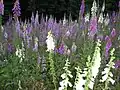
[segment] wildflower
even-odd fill
[[[48,21],[48,30],[52,30],[53,28],[53,24],[54,24],[52,16],[51,15]]]
[[[64,14],[63,25],[65,25],[67,23],[66,16]]]
[[[87,71],[84,69],[83,73],[80,68],[78,67],[80,66],[74,68],[77,70],[76,74],[75,83],[73,88],[75,88],[75,90],[84,90],[83,84],[84,86],[86,81],[83,77],[85,77],[87,75]]]
[[[70,31],[68,30],[65,35],[68,37],[69,35],[70,37]]]
[[[47,51],[51,52],[53,49],[54,51],[55,45],[51,31],[49,31],[48,34],[46,42],[47,44]]]
[[[18,18],[17,21],[15,24],[16,31],[20,36],[21,31],[20,33],[20,24]]]
[[[97,9],[97,5],[95,0],[94,1],[91,9],[92,15],[92,16],[96,16]]]
[[[104,1],[102,8],[102,12],[104,12],[105,8],[105,3]]]
[[[118,61],[115,61],[115,68],[120,68],[120,60],[116,60]]]
[[[13,50],[13,45],[10,43],[8,43],[8,51],[11,53]]]
[[[70,63],[68,59],[67,59],[64,67],[63,68],[65,72],[65,74],[64,72],[61,76],[61,78],[64,80],[60,82],[60,85],[59,90],[67,90],[68,85],[69,86],[72,87],[72,85],[70,81],[69,82],[69,77],[72,78],[73,77],[71,73],[71,71],[69,71],[69,69]]]
[[[106,67],[102,73],[102,80],[101,78],[100,82],[105,82],[105,85],[104,90],[108,90],[108,85],[110,81],[113,85],[115,82],[115,80],[113,80],[113,75],[111,71],[112,68],[114,68],[114,64],[113,60],[116,58],[113,56],[115,49],[113,48],[110,54],[111,58],[110,56],[110,61],[109,62],[106,66]]]
[[[85,22],[89,22],[90,14],[88,12],[85,16]]]
[[[72,52],[76,52],[77,46],[76,47],[75,42],[73,42],[71,49]]]
[[[36,37],[34,41],[34,46],[33,51],[38,51],[38,38]]]
[[[80,9],[80,15],[81,13],[83,17],[83,15],[85,10],[85,7],[84,0],[82,0],[81,6]]]
[[[111,36],[112,38],[116,36],[116,32],[114,28],[113,29],[111,33]]]
[[[93,81],[90,81],[89,86],[89,88],[93,89],[94,81],[99,71],[99,66],[100,68],[101,61],[100,48],[99,49],[100,45],[101,47],[100,40],[98,40],[97,45],[96,45],[94,54],[92,62],[93,62],[93,64],[91,68],[91,74],[93,78],[90,79]]]
[[[105,56],[108,57],[108,53],[112,45],[112,42],[110,38],[108,38],[106,45],[105,49],[106,47],[105,52]]]
[[[28,24],[26,30],[26,34],[28,35],[32,32],[32,28],[31,24]]]
[[[59,48],[58,49],[58,53],[63,54],[64,52],[64,44],[61,44]]]
[[[106,36],[105,39],[105,41],[108,41],[110,39],[109,36]]]
[[[21,12],[21,10],[19,0],[16,0],[16,3],[15,1],[14,6],[12,10],[15,17],[16,15],[17,17],[20,16]]]
[[[38,11],[36,12],[35,21],[35,28],[38,24],[39,26],[39,18]]]
[[[110,21],[108,13],[106,17],[104,20],[105,25],[106,27],[109,23]]]
[[[35,21],[34,13],[32,11],[31,22],[33,26]]]
[[[4,7],[3,0],[0,0],[0,15],[3,15],[4,13]]]
[[[103,13],[100,13],[100,16],[98,21],[99,23],[103,23],[104,18],[103,17]]]
[[[97,17],[95,16],[96,17],[92,17],[90,21],[89,36],[93,38],[94,36],[97,32]]]

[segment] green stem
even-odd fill
[[[50,72],[52,76],[53,82],[55,89],[56,90],[57,90],[56,81],[56,77],[54,65],[54,62],[52,58],[52,52],[49,53],[50,66]]]

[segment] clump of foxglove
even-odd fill
[[[47,44],[47,51],[50,52],[54,50],[55,46],[54,40],[52,34],[50,30],[48,33],[48,34],[46,42]]]
[[[21,10],[19,0],[16,0],[14,4],[14,6],[12,10],[15,17],[16,15],[17,17],[21,15]]]
[[[110,55],[111,55],[109,63],[106,65],[106,67],[102,73],[102,75],[103,75],[101,80],[99,81],[101,82],[105,82],[104,90],[108,90],[109,89],[108,84],[111,82],[113,85],[115,82],[115,80],[113,80],[113,75],[111,71],[112,68],[114,68],[114,64],[113,60],[115,59],[114,55],[113,57],[115,49],[113,48],[111,51]]]
[[[78,78],[77,79],[77,83],[75,83],[75,89],[78,90],[88,90],[89,88],[93,90],[94,82],[95,84],[95,79],[99,71],[99,68],[101,63],[100,48],[99,48],[101,45],[99,39],[95,48],[95,50],[92,60],[92,62],[90,56],[88,56],[88,62],[86,64],[87,66],[88,67],[83,70],[85,71],[81,73],[83,74],[78,74],[77,78],[78,76],[80,77]],[[86,77],[86,79],[85,80],[82,78]],[[84,88],[83,86],[84,84]]]
[[[69,59],[67,59],[64,67],[63,68],[65,72],[61,75],[62,80],[63,79],[60,83],[60,85],[59,90],[67,90],[68,86],[71,87],[72,87],[72,85],[70,81],[69,82],[69,78],[72,78],[73,77],[71,73],[71,71],[69,71],[69,68],[70,64]]]

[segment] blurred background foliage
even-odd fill
[[[32,12],[36,13],[34,12],[38,11],[40,16],[42,13],[44,16],[49,15],[47,16],[52,15],[54,16],[52,17],[56,17],[57,20],[63,19],[64,15],[65,14],[66,14],[66,18],[68,18],[71,13],[71,15],[73,20],[77,19],[79,14],[79,11],[81,3],[82,0],[20,0],[22,14],[21,17],[23,21],[26,17],[27,19],[31,17]],[[119,0],[105,0],[106,7],[105,9],[105,13],[108,12],[106,13],[111,13],[113,11],[118,11],[118,4]],[[5,8],[4,20],[7,20],[9,15],[12,13],[11,10],[13,6],[15,0],[4,0]],[[85,0],[86,7],[85,5],[86,11],[84,12],[90,12],[90,8],[91,10],[93,0]],[[96,0],[99,5],[99,8],[101,8],[103,4],[104,0]]]

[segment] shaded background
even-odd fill
[[[34,12],[38,11],[40,16],[42,13],[44,16],[46,15],[50,16],[48,15],[53,15],[54,18],[55,16],[57,20],[63,19],[64,14],[66,14],[67,19],[71,13],[71,15],[73,20],[78,18],[80,5],[81,4],[81,0],[20,0],[21,12],[22,12],[21,16],[22,20],[25,20],[25,18],[29,19],[31,16],[32,12],[36,13]],[[5,10],[4,16],[3,17],[4,21],[8,20],[9,15],[13,14],[12,13],[12,11],[11,11],[13,7],[15,0],[4,0]],[[118,11],[118,4],[119,0],[105,0],[106,5],[105,12],[112,13],[112,11]],[[86,8],[85,6],[86,10],[85,12],[90,12],[90,8],[91,10],[93,0],[85,0]],[[101,9],[104,0],[96,0],[100,7]]]

